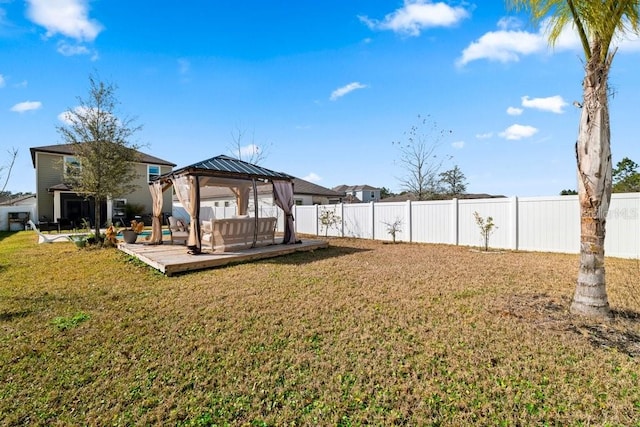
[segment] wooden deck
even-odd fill
[[[128,244],[123,242],[118,242],[118,249],[134,257],[169,276],[177,273],[219,267],[234,263],[244,262],[280,256],[298,252],[311,251],[328,247],[328,242],[321,240],[312,240],[304,239],[302,243],[289,245],[277,244],[273,245],[222,253],[212,253],[205,251],[198,255],[191,255],[187,253],[187,248],[183,245],[173,245],[166,241],[161,245],[148,245],[141,243]]]

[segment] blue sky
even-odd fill
[[[399,191],[404,172],[394,141],[401,141],[420,116],[429,116],[440,129],[452,131],[438,148],[446,169],[458,165],[467,177],[469,192],[523,196],[556,195],[563,189],[576,188],[574,147],[580,111],[572,103],[581,100],[582,51],[570,30],[550,49],[542,31],[529,23],[527,16],[510,13],[501,1],[479,2],[349,0],[345,1],[215,1],[165,2],[106,0],[0,0],[0,164],[6,163],[7,149],[18,148],[19,156],[7,190],[35,192],[35,175],[28,148],[64,142],[56,130],[63,112],[77,106],[77,97],[86,98],[90,73],[118,86],[119,114],[134,117],[143,128],[132,142],[145,145],[141,150],[183,166],[229,151],[238,130],[244,131],[243,146],[255,143],[269,153],[261,165],[327,186],[367,184]],[[611,74],[612,151],[615,163],[625,156],[639,162],[637,101],[640,97],[640,44],[636,38],[621,40]]]

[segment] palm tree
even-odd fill
[[[606,292],[604,247],[606,220],[612,189],[612,170],[610,144],[610,127],[608,103],[608,79],[610,69],[616,50],[612,45],[615,36],[628,32],[639,34],[640,0],[507,0],[507,4],[515,10],[524,10],[530,12],[534,22],[539,23],[549,18],[549,42],[553,45],[566,25],[571,25],[578,33],[585,56],[585,76],[583,82],[583,98],[576,150],[581,232],[580,243],[580,262],[576,288],[571,307],[572,313],[596,317],[610,317],[611,313]]]

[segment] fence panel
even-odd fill
[[[518,208],[518,249],[533,251],[543,251],[567,253],[579,253],[580,224],[579,215],[579,206],[577,196],[558,196],[556,197],[542,197],[520,198]]]
[[[640,258],[640,193],[613,194],[612,195],[611,203],[607,217],[605,247],[605,255],[627,258]]]
[[[474,212],[477,212],[483,218],[492,217],[495,225],[494,231],[491,235],[489,241],[489,246],[493,248],[498,248],[515,249],[513,241],[515,236],[516,230],[512,230],[516,222],[516,219],[513,213],[514,199],[504,198],[498,199],[458,200],[458,210],[459,214],[458,218],[459,244],[467,246],[484,246],[484,242],[479,228],[474,217]]]
[[[402,201],[397,203],[377,203],[372,205],[374,212],[374,235],[376,240],[393,241],[390,231],[393,226],[397,230],[396,235],[396,241],[409,241],[409,229],[406,217],[407,204]],[[399,222],[396,226],[392,224]]]
[[[309,234],[316,235],[317,231],[317,227],[316,206],[312,205],[304,206],[294,206],[294,219],[295,229],[297,233],[305,234]]]
[[[361,203],[357,204],[347,204],[343,205],[343,225],[344,235],[347,237],[352,237],[369,239],[373,238],[373,232],[372,215],[371,210],[373,206],[369,203]]]
[[[415,202],[411,203],[412,238],[412,242],[456,244],[454,237],[456,223],[455,216],[456,204],[456,200],[444,200],[440,201],[433,201]]]

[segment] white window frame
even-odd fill
[[[149,183],[152,179],[157,177],[161,175],[161,167],[158,165],[147,165],[147,180]],[[151,168],[157,168],[157,174],[153,174],[152,176]]]

